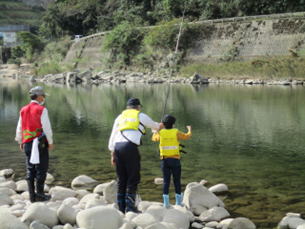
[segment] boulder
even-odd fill
[[[91,189],[95,186],[96,186],[98,182],[92,178],[86,175],[81,175],[75,178],[74,178],[71,184],[72,189],[76,190],[81,189]]]
[[[46,204],[37,202],[30,205],[23,216],[22,216],[21,220],[26,223],[29,224],[34,221],[38,221],[43,224],[49,227],[53,227],[53,226],[57,225],[58,221],[57,215],[55,211],[49,208]]]
[[[188,208],[195,214],[196,214],[200,215],[204,210],[209,209],[216,206],[224,207],[224,204],[222,200],[221,200],[214,194],[201,184],[195,182],[193,183],[188,184],[185,190],[183,200],[184,205]]]
[[[76,223],[76,219],[77,211],[73,208],[67,205],[63,204],[62,204],[57,211],[57,215],[60,222],[63,224],[69,223],[73,225]]]
[[[54,201],[56,202],[51,201],[51,202],[46,203],[49,208],[55,210],[57,213],[57,211],[60,207],[62,204],[62,202],[60,201]]]
[[[144,212],[149,214],[151,215],[156,219],[154,220],[161,221],[162,221],[166,210],[163,206],[156,205],[152,205]]]
[[[163,204],[158,202],[144,201],[140,201],[137,207],[138,207],[138,208],[141,212],[145,212],[148,208],[149,207],[152,205],[156,205],[163,206]]]
[[[11,189],[6,187],[2,187],[1,189],[0,187],[0,196],[2,194],[10,196],[14,195],[17,193],[15,191]]]
[[[198,229],[196,228],[200,229],[204,227],[203,225],[197,222],[193,222],[191,225],[192,228],[195,228]]]
[[[209,188],[209,192],[210,191],[214,193],[219,193],[228,192],[229,190],[227,185],[225,184],[218,184],[216,185],[215,185]]]
[[[14,177],[15,173],[13,169],[2,169],[4,170],[0,170],[0,177],[4,177],[6,179],[12,179]]]
[[[127,222],[132,221],[132,219],[136,217],[138,214],[130,211],[126,213],[125,214],[125,219]]]
[[[15,216],[8,212],[8,210],[6,210],[0,209],[0,221],[1,229],[28,229],[28,227],[23,223]]]
[[[49,227],[45,226],[47,225],[41,224],[41,223],[37,221],[33,221],[30,225],[29,229],[49,229]]]
[[[52,200],[53,201],[59,200],[63,200],[70,197],[75,197],[77,194],[74,190],[60,186],[56,186],[52,188],[51,188],[49,192],[51,194]]]
[[[15,191],[16,191],[17,186],[15,182],[13,181],[6,181],[1,183],[0,184],[0,188],[9,188]]]
[[[4,194],[0,194],[0,206],[5,205],[11,205],[15,203],[13,201],[10,197],[10,196]]]
[[[104,197],[100,196],[98,197],[100,198],[95,198],[91,199],[88,201],[87,202],[85,206],[85,209],[91,208],[93,207],[107,205],[106,201],[105,201]]]
[[[162,185],[163,183],[163,178],[155,178],[154,180],[154,184],[158,185]]]
[[[102,206],[100,207],[96,207],[88,209],[82,211],[77,214],[77,225],[82,228],[91,229],[118,229],[123,223],[123,221],[119,212],[119,211],[113,208],[106,206]]]
[[[283,229],[290,228],[294,229],[303,224],[305,224],[305,220],[301,218],[300,219],[300,215],[292,214],[287,214],[280,222],[278,226],[279,229]]]
[[[228,228],[229,229],[256,229],[256,227],[254,223],[248,219],[243,217],[239,217],[234,219],[229,223]]]
[[[105,185],[104,192],[103,191],[104,197],[106,202],[110,204],[116,202],[117,190],[117,182],[113,180],[113,181],[110,182]]]
[[[206,222],[215,221],[219,221],[230,216],[229,212],[225,209],[222,207],[214,207],[210,209],[201,213],[201,216],[200,214],[199,219]]]
[[[163,222],[171,223],[175,225],[177,227],[175,228],[184,229],[188,229],[190,223],[189,218],[187,215],[176,209],[170,209],[166,211],[164,215]]]
[[[305,229],[305,224],[301,224],[303,225],[299,225],[296,229]]]
[[[55,180],[54,176],[52,174],[48,173],[47,174],[47,175],[45,183],[49,185],[51,185]]]
[[[16,189],[17,192],[21,192],[28,191],[28,187],[27,182],[26,180],[19,180],[21,181],[17,181],[16,184],[17,188]]]
[[[138,214],[134,219],[133,217],[132,222],[136,224],[138,226],[144,228],[157,222],[157,221],[153,215],[152,217],[152,215],[145,212],[146,213]]]

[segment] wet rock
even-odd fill
[[[29,225],[31,226],[28,228],[32,229],[49,229],[49,227],[45,225],[40,223],[41,222],[35,221],[34,221]]]
[[[91,189],[95,186],[96,186],[98,182],[94,179],[86,175],[81,175],[73,179],[72,184],[71,182],[71,186],[74,190],[83,189]]]
[[[184,193],[183,202],[187,208],[188,207],[195,214],[199,215],[204,211],[213,207],[216,206],[224,207],[224,203],[216,196],[205,187],[202,185],[198,183],[194,182],[187,185],[187,186]]]
[[[163,178],[155,178],[154,180],[154,184],[158,185],[162,185],[164,181],[163,182]]]
[[[53,201],[59,200],[63,200],[70,197],[75,197],[77,194],[74,190],[60,186],[56,186],[52,188],[51,188],[49,192],[51,194],[52,200]]]
[[[239,217],[234,219],[229,223],[228,228],[229,229],[256,229],[256,227],[254,223],[248,219],[243,217]]]
[[[23,223],[15,216],[11,214],[6,210],[0,209],[0,221],[1,229],[28,229],[28,227]]]
[[[205,221],[220,221],[222,219],[229,217],[230,215],[228,211],[222,207],[214,207],[210,209],[201,213],[201,215],[199,217],[200,220]]]
[[[123,223],[123,221],[120,214],[116,209],[106,206],[102,206],[100,207],[96,207],[88,209],[82,211],[77,214],[77,222],[78,226],[83,228],[90,229],[118,229]]]
[[[67,72],[66,77],[66,82],[70,84],[72,84],[76,83],[77,76],[77,72]]]
[[[188,216],[180,211],[176,209],[170,209],[166,211],[163,220],[163,222],[171,223],[175,225],[177,229],[178,228],[183,229],[188,229],[189,227],[190,222]]]
[[[214,193],[219,193],[228,192],[229,190],[227,185],[225,184],[218,184],[216,185],[215,185],[209,188],[209,192],[210,191]]]
[[[34,221],[38,221],[43,224],[49,227],[53,227],[53,226],[57,225],[58,221],[57,215],[55,211],[49,208],[46,204],[42,203],[34,203],[32,204],[31,204],[22,217],[21,220],[26,223],[29,224]]]
[[[6,179],[12,179],[14,177],[15,173],[13,169],[2,169],[4,170],[0,170],[0,177],[4,177]]]
[[[63,204],[62,204],[57,211],[57,215],[59,220],[62,224],[66,224],[68,223],[74,225],[76,222],[76,216],[78,212],[73,208],[67,205]]]
[[[138,226],[144,228],[157,222],[157,221],[152,215],[145,212],[146,213],[138,214],[134,219],[133,217],[132,222],[136,224]]]

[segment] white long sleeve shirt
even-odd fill
[[[49,119],[48,112],[47,108],[44,108],[41,117],[41,122],[43,131],[46,136],[47,139],[49,144],[53,144],[53,134],[50,121]],[[20,115],[16,130],[16,135],[15,139],[20,145],[22,142],[22,118]],[[39,103],[38,101],[34,100],[32,100],[31,103]]]
[[[112,130],[111,136],[110,137],[108,147],[111,152],[115,151],[114,150],[115,144],[118,142],[127,142],[128,140],[136,144],[136,145],[140,145],[142,133],[138,130],[124,130],[123,132],[124,136],[122,135],[120,130],[119,129],[119,120],[121,116],[120,114],[115,120]],[[143,113],[139,113],[139,119],[140,121],[145,127],[150,128],[153,130],[158,130],[159,128],[159,123],[155,122],[147,115]],[[144,128],[141,124],[139,127],[142,132],[143,132]]]

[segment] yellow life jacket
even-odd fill
[[[139,125],[142,125],[144,128],[143,124],[140,123],[139,116],[140,111],[135,109],[127,109],[122,112],[119,122],[119,129],[120,131],[129,130],[138,130],[143,134],[145,134],[145,128],[144,131],[143,131],[139,129]]]
[[[160,155],[161,157],[165,157],[180,156],[180,147],[177,135],[178,133],[178,129],[172,128],[174,129],[163,129],[159,131],[160,139],[159,150],[160,148]]]

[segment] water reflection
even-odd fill
[[[110,165],[107,143],[114,119],[124,108],[126,100],[130,97],[139,97],[144,105],[144,111],[156,120],[161,119],[165,98],[168,99],[167,111],[177,117],[177,126],[182,130],[188,125],[193,125],[194,137],[187,144],[188,154],[182,159],[183,167],[183,184],[205,178],[212,183],[223,182],[230,186],[232,193],[225,201],[229,209],[235,214],[250,217],[263,228],[274,226],[287,211],[303,212],[304,201],[305,170],[303,165],[305,142],[305,113],[304,88],[253,86],[255,87],[224,86],[193,87],[186,85],[170,85],[170,95],[166,98],[168,85],[130,85],[119,86],[103,85],[98,87],[67,88],[58,86],[46,86],[46,90],[50,95],[46,102],[55,134],[56,150],[52,153],[51,164],[51,171],[57,178],[57,182],[65,184],[78,174],[88,174],[102,182],[115,178],[114,172]],[[17,149],[16,143],[13,141],[19,108],[28,102],[27,91],[31,86],[24,84],[1,82],[0,89],[0,168],[13,167],[21,176],[23,172],[23,155]],[[144,145],[141,149],[142,155],[142,181],[140,192],[144,199],[160,200],[161,187],[153,185],[153,178],[161,175],[156,145],[149,141],[149,136],[144,139]]]

